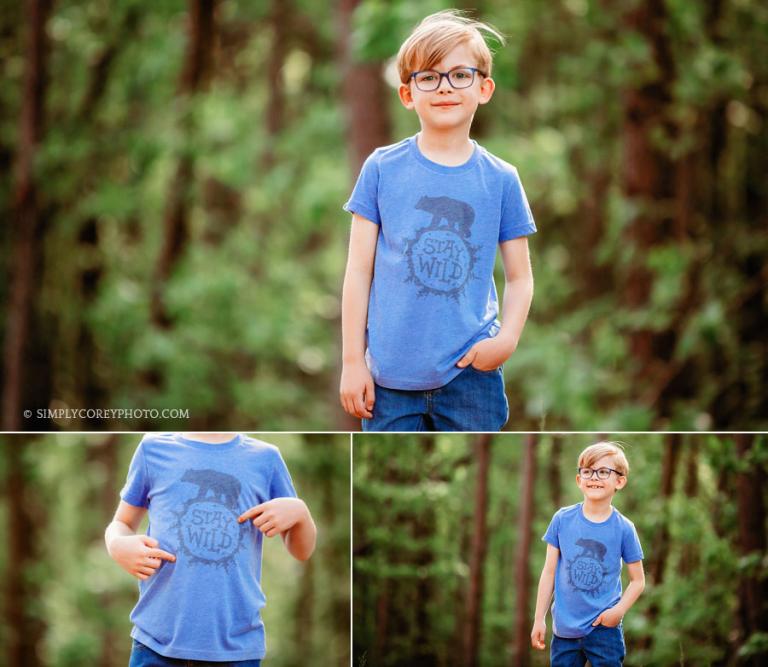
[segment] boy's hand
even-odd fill
[[[266,537],[271,537],[289,530],[300,521],[308,516],[308,510],[304,502],[297,498],[276,498],[253,507],[244,512],[238,519],[239,524],[252,518],[252,522]]]
[[[531,644],[534,649],[540,650],[544,650],[545,648],[546,625],[544,621],[538,621],[534,623],[531,635]]]
[[[164,560],[175,562],[176,558],[173,554],[158,548],[158,540],[146,535],[130,535],[113,538],[109,545],[109,553],[113,560],[131,575],[141,580],[145,580],[154,575]]]
[[[483,339],[474,344],[465,355],[461,358],[457,364],[458,368],[465,368],[471,364],[475,369],[482,371],[490,371],[500,367],[511,355],[514,351],[514,347],[502,340],[497,337]]]
[[[342,371],[340,386],[340,398],[342,406],[347,413],[358,418],[372,418],[372,412],[375,401],[374,383],[371,374],[364,361],[352,363],[344,363]]]
[[[624,616],[614,607],[605,610],[596,618],[592,625],[594,626],[603,625],[607,627],[614,627],[618,626]]]

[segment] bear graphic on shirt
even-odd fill
[[[573,589],[597,597],[608,572],[603,563],[607,552],[607,547],[601,542],[588,538],[578,538],[575,545],[581,549],[573,558],[567,560],[568,578],[570,584]]]
[[[177,532],[181,551],[189,558],[190,563],[220,566],[226,568],[231,564],[236,553],[243,545],[243,539],[248,523],[238,524],[238,501],[241,491],[241,482],[231,474],[209,469],[188,469],[183,473],[180,482],[193,487],[193,494],[182,506],[177,515]]]
[[[418,230],[412,238],[407,240],[405,253],[408,263],[409,275],[405,282],[413,282],[419,286],[419,296],[432,295],[445,296],[458,300],[469,280],[475,277],[473,271],[479,247],[470,243],[471,229],[475,221],[475,210],[465,202],[445,196],[422,196],[413,208],[430,215],[428,224]]]

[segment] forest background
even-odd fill
[[[0,624],[0,667],[115,667],[127,665],[131,646],[129,615],[138,598],[138,582],[110,559],[104,544],[104,530],[114,515],[132,456],[142,434],[0,435],[0,535],[4,536],[0,557],[0,593],[4,622]],[[268,665],[282,667],[311,664],[326,667],[349,667],[350,655],[350,435],[253,434],[279,447],[298,494],[308,504],[319,530],[316,551],[308,561],[300,563],[291,558],[279,538],[264,540],[262,584],[268,602],[262,612],[268,644]]]
[[[398,106],[390,61],[410,29],[425,15],[450,5],[441,1],[275,0],[256,2],[101,0],[2,0],[0,16],[0,216],[11,223],[0,228],[0,334],[4,341],[2,371],[2,430],[354,429],[337,404],[340,367],[340,296],[350,217],[341,210],[363,159],[372,149],[417,132],[417,117]],[[507,46],[495,45],[495,98],[478,112],[472,134],[488,149],[517,166],[540,230],[531,241],[536,290],[531,316],[518,350],[505,366],[513,430],[691,430],[764,428],[768,422],[767,253],[768,93],[768,7],[757,0],[710,1],[482,0],[470,6],[507,36]],[[104,408],[188,410],[189,420],[161,414],[103,419],[93,413],[56,417],[39,409]]]
[[[768,438],[764,435],[663,434],[401,435],[365,434],[355,437],[353,448],[353,664],[380,667],[530,667],[548,665],[552,620],[547,615],[547,651],[534,651],[530,646],[537,585],[547,548],[541,539],[556,509],[584,500],[575,480],[578,455],[586,446],[603,438],[623,441],[630,466],[627,486],[616,495],[613,505],[635,524],[644,551],[645,591],[623,620],[628,666],[759,667],[768,663],[768,564],[766,506],[768,471]]]

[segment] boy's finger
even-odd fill
[[[375,401],[375,390],[373,381],[369,380],[366,384],[365,396],[366,398],[366,407],[369,412],[373,409]]]
[[[593,623],[592,625],[593,627],[601,624],[602,622],[603,614],[600,614]]]
[[[239,516],[238,522],[241,523],[258,515],[265,510],[264,505],[267,503],[262,503],[249,509]]]
[[[363,395],[359,395],[355,400],[355,415],[360,418],[370,418],[372,415],[366,407],[364,403],[364,399]]]
[[[175,555],[161,549],[152,549],[148,554],[150,558],[160,559],[175,562],[176,559]]]
[[[271,530],[273,530],[275,525],[273,521],[269,521],[260,526],[259,527],[262,533],[266,534]]]
[[[253,525],[260,528],[262,526],[270,520],[270,517],[268,517],[264,514],[261,514],[252,521]]]
[[[147,546],[152,547],[157,547],[159,543],[157,540],[147,535],[143,535],[145,536],[142,536],[144,544]]]

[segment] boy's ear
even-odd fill
[[[401,84],[398,89],[399,98],[401,102],[405,108],[410,110],[414,108],[414,103],[411,89],[410,84]]]
[[[621,476],[617,478],[616,489],[617,491],[623,488],[627,483],[627,477],[625,476]]]
[[[495,83],[492,78],[488,77],[484,77],[482,81],[480,88],[479,104],[485,104],[489,102],[492,96],[495,89]]]

